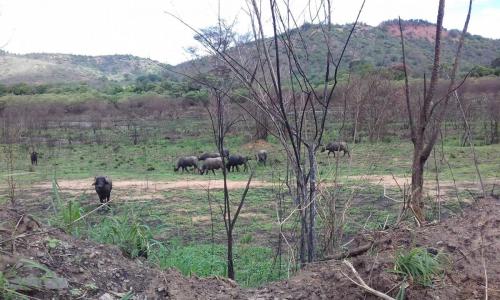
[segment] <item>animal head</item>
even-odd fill
[[[94,178],[94,182],[93,185],[95,185],[97,187],[104,187],[105,185],[110,183],[110,181],[108,177],[106,176],[97,176]]]

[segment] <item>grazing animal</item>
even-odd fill
[[[195,156],[185,156],[187,157],[182,157],[178,159],[176,167],[174,167],[174,171],[176,172],[181,168],[182,168],[182,172],[186,171],[190,171],[188,169],[188,167],[193,167],[193,170],[199,170],[198,165],[198,158]]]
[[[239,166],[242,165],[244,166],[244,171],[247,171],[248,166],[247,165],[249,158],[241,155],[230,155],[226,164],[227,171],[229,172],[234,171],[235,167],[238,172],[239,172]]]
[[[209,158],[217,158],[221,156],[219,155],[221,154],[213,152],[215,153],[204,153],[198,157],[198,160],[203,161]]]
[[[198,160],[202,161],[208,158],[215,158],[220,157],[220,153],[216,152],[206,153],[208,152],[204,153],[198,157]],[[224,148],[223,151],[223,156],[226,158],[230,157],[229,156],[229,150]]]
[[[112,189],[112,181],[109,177],[105,176],[96,176],[93,184],[98,195],[101,203],[105,203],[109,202],[110,198],[110,194]]]
[[[259,150],[256,156],[258,163],[264,163],[262,164],[266,165],[267,159],[268,154],[266,150]]]
[[[37,165],[38,159],[38,153],[35,151],[34,150],[31,154],[31,164],[33,165]]]
[[[341,142],[333,142],[329,143],[324,147],[322,147],[321,152],[322,152],[328,151],[328,154],[329,156],[332,151],[334,156],[335,158],[335,152],[339,152],[343,151],[345,157],[346,153],[350,158],[350,152],[349,152],[347,143],[343,141],[339,141]]]
[[[206,174],[211,170],[215,176],[215,172],[214,170],[222,169],[223,167],[222,158],[218,157],[214,157],[216,158],[206,158],[203,162],[202,166],[199,172],[200,172],[201,175]]]

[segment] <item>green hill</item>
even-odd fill
[[[345,73],[350,69],[354,72],[359,72],[387,68],[398,68],[401,64],[401,50],[399,29],[397,20],[382,22],[379,26],[371,26],[359,23],[344,57],[341,71]],[[408,66],[411,77],[422,77],[425,72],[429,73],[432,63],[434,47],[435,24],[420,20],[403,21],[405,39],[405,43]],[[296,41],[294,47],[298,56],[304,61],[308,61],[303,66],[313,82],[319,83],[323,80],[325,65],[324,59],[327,50],[324,40],[323,33],[319,25],[305,24],[298,29],[292,30],[292,37]],[[491,39],[468,34],[464,46],[461,64],[461,71],[468,71],[477,66],[491,66],[493,61],[500,56],[500,39]],[[451,65],[461,33],[459,30],[445,30],[443,31],[442,54],[441,64],[445,67]],[[332,41],[334,57],[338,56],[348,35],[352,25],[334,25],[332,32]],[[189,72],[190,61],[177,66],[178,70]],[[209,66],[209,57],[197,61],[197,66]],[[299,41],[299,30],[303,41]],[[282,63],[286,64],[286,59],[282,59]],[[245,46],[250,50],[252,46]]]
[[[0,55],[0,83],[5,84],[23,83],[36,84],[77,82],[98,83],[105,81],[122,81],[135,80],[136,77],[146,74],[160,74],[165,72],[166,65],[153,60],[138,57],[130,55],[118,55],[90,56],[63,54],[38,53],[19,55],[2,52]]]

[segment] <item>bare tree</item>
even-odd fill
[[[449,100],[453,91],[457,89],[455,85],[457,71],[459,67],[459,63],[464,40],[467,31],[472,5],[472,0],[470,0],[468,12],[459,42],[450,76],[447,92],[441,98],[437,98],[436,91],[439,79],[441,47],[441,39],[443,27],[445,0],[440,0],[438,9],[434,51],[434,59],[429,86],[427,88],[427,82],[424,74],[424,87],[423,100],[419,103],[417,112],[413,113],[413,108],[411,104],[404,45],[403,26],[400,18],[399,23],[405,79],[405,92],[408,117],[411,134],[411,140],[414,146],[412,169],[412,177],[410,207],[419,223],[425,222],[423,195],[424,176],[423,176],[425,164],[437,140],[443,118],[447,110]]]
[[[266,115],[273,130],[269,132],[278,138],[284,149],[294,174],[293,194],[294,202],[301,223],[299,249],[299,256],[302,264],[313,261],[316,254],[316,230],[318,170],[316,154],[321,144],[333,93],[338,83],[337,76],[346,48],[357,24],[357,18],[343,43],[334,53],[331,17],[332,8],[330,0],[322,1],[315,7],[309,3],[312,21],[317,23],[327,48],[325,58],[323,89],[318,92],[312,84],[307,69],[310,59],[308,46],[297,27],[297,22],[288,1],[282,2],[270,0],[268,6],[262,5],[255,0],[248,0],[247,7],[252,27],[254,42],[245,46],[252,49],[245,56],[240,53],[246,49],[241,47],[222,52],[220,44],[214,42],[212,35],[197,30],[184,23],[196,32],[206,49],[219,61],[229,68],[238,80],[249,92],[248,101],[254,105],[260,112]],[[263,14],[269,14],[272,21],[272,31],[269,38],[265,31]],[[258,116],[247,111],[255,120],[259,120]],[[358,18],[364,4],[364,1],[358,13]]]
[[[231,74],[231,70],[224,64],[217,60],[213,64],[212,68],[203,70],[204,67],[193,65],[193,67],[198,73],[189,75],[183,74],[197,84],[205,87],[209,92],[209,102],[206,107],[211,123],[214,142],[222,160],[223,190],[223,204],[220,208],[223,217],[226,235],[227,249],[227,276],[231,279],[235,279],[234,261],[233,257],[234,239],[233,235],[238,217],[243,207],[254,174],[253,170],[248,179],[247,184],[236,207],[236,211],[233,211],[233,203],[230,198],[227,182],[227,177],[226,158],[224,154],[225,144],[225,137],[232,127],[243,119],[238,115],[234,116],[234,112],[230,110],[230,103],[234,101],[232,92],[235,87],[235,79]],[[233,24],[228,24],[223,20],[219,18],[217,26],[210,27],[202,30],[195,35],[195,39],[201,41],[205,41],[211,45],[221,53],[226,53],[229,48],[238,45],[238,36],[233,30]]]

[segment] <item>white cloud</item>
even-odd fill
[[[177,15],[196,28],[202,28],[213,24],[217,21],[218,7],[216,0],[171,0],[167,1],[155,0],[134,1],[130,0],[0,0],[0,44],[10,41],[4,49],[16,53],[39,52],[55,52],[96,55],[121,53],[132,54],[174,64],[182,61],[188,58],[183,49],[194,44],[191,31],[163,11],[168,11]],[[437,4],[437,0],[367,0],[361,19],[365,23],[376,25],[382,21],[399,17],[407,19],[412,18],[425,19],[435,23]],[[499,38],[500,34],[494,25],[500,16],[500,8],[496,0],[475,0],[474,5],[480,7],[473,11],[470,27],[470,33]],[[468,0],[448,0],[445,17],[445,28],[461,28],[465,17]],[[237,16],[240,21],[240,30],[249,30],[245,11],[246,5],[244,0],[221,0],[221,13],[223,17],[230,20]],[[349,1],[333,1],[333,22],[338,23],[353,22],[362,0]],[[309,19],[309,12],[303,10],[308,0],[292,1],[294,8],[302,12],[299,20]],[[311,0],[314,4],[320,0]],[[268,5],[267,0],[261,5]]]

